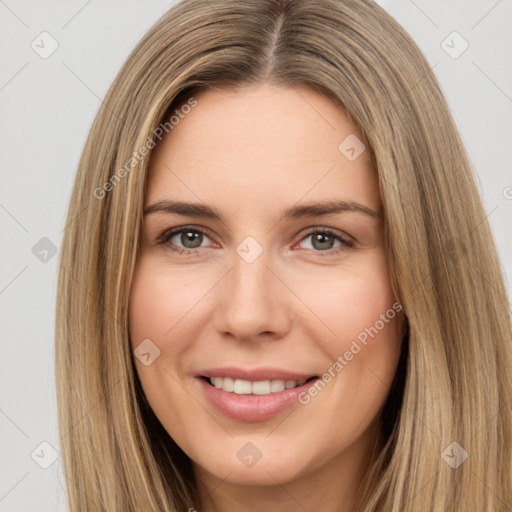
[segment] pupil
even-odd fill
[[[186,247],[191,248],[195,248],[201,246],[201,234],[195,232],[190,231],[182,233],[182,242]],[[331,248],[332,239],[329,235],[318,233],[313,238],[313,244],[316,248],[321,249],[327,249]],[[191,245],[187,244],[191,241]]]
[[[329,249],[332,241],[330,235],[322,234],[320,233],[313,237],[313,246],[319,249]],[[319,242],[320,246],[316,245],[315,242]],[[327,240],[327,243],[324,241]],[[322,245],[322,241],[323,239],[323,243]]]
[[[198,247],[201,245],[201,234],[190,231],[186,232],[182,233],[181,241],[185,247],[189,248],[193,248]],[[191,246],[190,244],[189,246],[188,242],[192,242]]]

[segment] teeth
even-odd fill
[[[280,380],[272,380],[274,381],[270,381],[270,391],[274,393],[277,392],[283,391],[285,388],[285,386],[284,381]]]
[[[233,392],[237,394],[251,394],[252,390],[252,385],[251,381],[239,380],[238,379],[234,381],[234,388]]]
[[[209,379],[212,385],[219,389],[237,394],[243,394],[266,395],[280,392],[286,389],[290,389],[301,385],[305,383],[307,379],[299,381],[289,380],[272,380],[258,381],[254,382],[240,379],[233,380],[232,378],[210,377]]]
[[[229,392],[233,392],[234,390],[234,380],[231,378],[226,378],[222,379],[221,377],[222,384],[221,385],[224,390]]]

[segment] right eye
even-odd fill
[[[172,251],[177,251],[181,254],[186,253],[197,254],[199,249],[203,248],[201,245],[205,238],[208,238],[206,234],[203,230],[190,226],[182,226],[184,227],[175,228],[165,231],[159,238],[159,243],[168,246]]]

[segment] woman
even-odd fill
[[[71,200],[61,259],[57,316],[56,355],[60,435],[71,510],[325,511],[502,511],[512,507],[510,315],[499,260],[466,154],[434,75],[416,45],[398,24],[377,5],[367,0],[248,0],[243,2],[184,0],[160,19],[130,55],[103,102],[84,149]]]

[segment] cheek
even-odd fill
[[[330,391],[324,392],[324,387],[318,386],[318,395],[322,395],[323,399],[317,400],[314,389],[310,398],[318,404],[324,400],[343,405],[342,409],[351,411],[351,417],[358,424],[367,424],[382,406],[394,377],[401,347],[400,324],[401,306],[396,300],[392,290],[387,264],[382,253],[368,260],[368,264],[354,269],[343,268],[336,274],[330,271],[329,278],[304,281],[299,293],[308,298],[308,303],[321,321],[300,322],[308,332],[307,338],[317,341],[317,349],[323,352],[328,363],[323,370],[325,386]],[[318,407],[318,414],[330,416],[332,409]],[[305,396],[303,401],[308,402],[309,398]]]
[[[189,320],[193,309],[201,295],[196,286],[191,286],[190,279],[184,277],[183,273],[173,273],[172,278],[159,269],[157,263],[142,254],[137,264],[131,287],[129,306],[129,328],[131,345],[133,351],[145,340],[150,339],[159,349],[159,356],[147,366],[135,358],[137,373],[147,399],[156,415],[166,427],[170,427],[169,433],[178,437],[183,436],[184,422],[180,419],[169,420],[170,403],[174,410],[184,410],[188,406],[187,397],[179,381],[182,368],[183,353],[187,350],[195,336],[194,323]]]
[[[301,283],[296,289],[299,296],[307,298],[307,305],[316,315],[319,321],[301,322],[309,330],[311,339],[322,340],[321,345],[332,357],[349,349],[351,341],[359,338],[364,344],[365,338],[370,339],[369,331],[374,334],[375,324],[381,338],[393,338],[398,336],[393,320],[398,314],[393,307],[400,308],[395,299],[391,285],[388,268],[383,252],[379,251],[366,259],[365,264],[361,264],[356,268],[344,267],[335,271],[331,269],[323,275],[317,274],[314,279],[297,279],[296,283]]]
[[[365,264],[354,268],[347,267],[324,269],[305,279],[303,274],[290,273],[285,277],[288,282],[293,283],[294,293],[303,300],[286,302],[282,307],[293,308],[301,329],[309,333],[308,338],[318,344],[317,349],[334,360],[351,348],[352,341],[357,340],[361,346],[367,347],[373,339],[399,338],[395,322],[381,322],[382,314],[389,320],[386,312],[391,310],[395,300],[392,292],[387,265],[383,254],[379,252],[367,258]],[[159,347],[179,366],[180,357],[194,342],[207,319],[197,317],[211,298],[207,294],[216,284],[218,276],[204,276],[200,279],[186,271],[171,273],[149,257],[142,253],[136,269],[131,289],[129,319],[132,348],[136,348],[144,339],[150,339]],[[360,365],[369,357],[386,358],[385,343],[381,343],[373,351],[357,358]],[[379,332],[376,338],[375,327]]]
[[[147,257],[141,256],[137,266],[132,285],[130,296],[129,318],[131,341],[134,349],[142,340],[148,338],[155,342],[160,348],[170,349],[177,354],[186,346],[188,341],[193,335],[194,323],[189,321],[194,312],[194,308],[208,289],[199,282],[191,280],[191,273],[177,272],[169,273],[160,268]],[[172,336],[179,331],[180,337]]]

